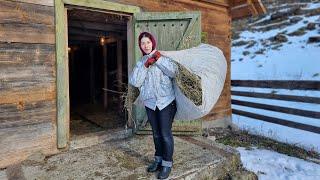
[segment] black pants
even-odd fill
[[[172,132],[172,124],[176,111],[177,111],[175,99],[174,101],[170,103],[170,104],[160,111],[157,107],[155,111],[147,107],[146,108],[147,115],[149,120],[152,127],[154,144],[155,146],[155,156],[160,156],[163,160],[172,162],[173,153],[174,149],[174,144]]]

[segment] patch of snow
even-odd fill
[[[247,40],[254,40],[258,43],[250,48],[246,49],[245,46],[236,47],[232,47],[232,59],[236,60],[231,63],[231,79],[243,80],[241,79],[259,80],[320,80],[320,44],[318,43],[307,44],[307,38],[318,33],[314,31],[308,31],[305,35],[297,37],[290,37],[289,40],[291,44],[287,43],[283,43],[279,50],[272,50],[271,46],[265,47],[260,43],[259,39],[267,39],[271,34],[266,33],[264,34],[258,32],[254,33],[248,32],[241,33],[247,35],[242,39]],[[261,49],[265,49],[264,54],[255,54],[253,53]],[[249,55],[245,56],[241,53],[245,51],[250,51]],[[274,32],[274,36],[279,32]],[[240,57],[244,60],[239,61]]]
[[[312,150],[316,151],[320,153],[320,134],[318,134],[302,130],[292,128],[276,124],[266,122],[255,119],[234,114],[232,114],[232,122],[240,128],[240,129],[248,131],[249,133],[263,136],[282,142],[296,145],[303,148],[308,150]]]
[[[308,3],[306,7],[300,9],[306,10],[310,10],[320,8],[320,2],[315,2],[313,3]]]
[[[259,180],[269,180],[273,179],[282,180],[311,180],[320,179],[320,165],[315,163],[304,161],[304,160],[282,154],[272,151],[264,149],[259,149],[255,148],[251,150],[247,150],[242,147],[236,148],[240,153],[242,162],[245,168],[251,171],[257,173]]]

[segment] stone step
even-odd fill
[[[86,147],[72,146],[77,148],[46,158],[43,162],[30,162],[26,161],[22,163],[20,169],[25,179],[156,179],[158,173],[146,173],[146,167],[152,162],[154,152],[153,139],[151,135],[136,135],[125,138],[116,138],[109,134],[104,136],[103,143]],[[238,177],[232,179],[256,179],[254,174],[240,172],[241,163],[239,153],[233,148],[219,144],[207,138],[200,136],[174,136],[175,147],[173,161],[173,167],[169,179],[221,179],[231,177]],[[116,136],[120,137],[121,133],[119,131]],[[85,143],[88,145],[91,143]]]

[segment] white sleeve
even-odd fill
[[[143,60],[145,59],[143,59],[139,61],[134,68],[132,73],[131,74],[129,78],[129,83],[134,86],[138,88],[141,87],[147,75],[148,70],[149,69],[144,66],[144,62]]]

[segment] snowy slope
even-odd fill
[[[257,43],[253,46],[247,49],[245,45],[241,46],[233,46],[232,48],[231,79],[243,80],[247,79],[254,80],[303,80],[320,80],[320,43],[307,43],[310,36],[320,36],[320,30],[319,26],[313,30],[306,30],[304,35],[298,36],[291,36],[287,35],[312,22],[317,22],[320,16],[320,14],[307,17],[303,15],[292,16],[289,18],[298,17],[302,18],[299,22],[283,27],[276,28],[266,31],[244,31],[240,33],[240,38],[233,41],[234,44],[240,41],[253,41]],[[281,32],[286,32],[283,34],[288,38],[287,42],[271,45],[273,43],[267,39],[274,37]],[[308,3],[304,9],[320,8],[320,2],[315,2],[313,3]],[[270,19],[270,14],[265,17],[251,24],[256,24],[265,20]],[[255,30],[263,28],[263,26],[254,26]],[[264,51],[263,54],[259,54],[259,50]],[[281,47],[274,49],[277,45],[281,45]],[[248,55],[242,54],[247,50]],[[272,25],[267,23],[264,27]]]
[[[259,180],[316,180],[320,179],[320,165],[302,160],[297,158],[287,156],[287,155],[280,154],[276,152],[263,149],[258,149],[254,148],[253,150],[247,150],[241,147],[236,149],[240,152],[242,162],[244,167],[258,175]]]
[[[272,10],[263,17],[248,22],[245,27],[249,28],[238,30],[239,37],[233,40],[231,63],[231,80],[311,80],[320,81],[320,42],[312,43],[307,42],[311,36],[320,36],[320,25],[317,25],[313,28],[306,28],[311,23],[320,23],[320,0],[307,3],[300,2],[277,5],[277,10]],[[245,129],[252,133],[266,136],[284,142],[292,143],[310,150],[311,149],[320,152],[320,134],[317,134],[257,120],[237,115],[233,115],[233,122],[242,129]],[[288,120],[320,127],[320,120],[270,111],[236,105],[232,105],[233,108],[259,114]],[[320,105],[306,103],[290,102],[236,96],[232,96],[232,99],[261,103],[314,111],[320,112]],[[303,96],[320,97],[320,92],[276,89],[249,88],[235,87],[231,89],[252,92],[259,92]],[[270,20],[274,14],[289,11],[297,4],[302,11],[308,12],[309,14],[294,14],[274,20]],[[272,40],[281,33],[280,42]],[[298,33],[302,28],[302,33],[298,35],[291,35],[293,32]],[[266,4],[268,9],[274,9],[273,5]],[[316,10],[311,15],[308,10]]]

